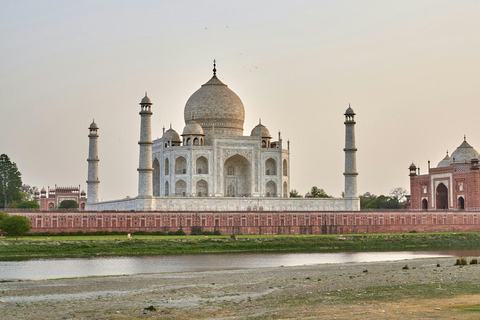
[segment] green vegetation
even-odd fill
[[[331,198],[333,197],[329,195],[324,191],[325,190],[317,187],[317,186],[313,186],[310,191],[305,197],[308,198]]]
[[[22,185],[21,174],[18,169],[15,163],[11,161],[9,157],[5,154],[1,154],[0,157],[0,208],[8,208],[9,202],[21,201],[22,199],[21,189]]]
[[[30,221],[26,217],[13,215],[14,216],[8,216],[1,219],[0,223],[0,227],[2,231],[7,233],[7,235],[12,236],[12,235],[16,237],[16,240],[18,240],[18,236],[25,234],[30,231],[31,227]]]
[[[360,204],[361,210],[367,210],[390,209],[400,209],[404,208],[404,204],[405,196],[408,192],[403,188],[399,187],[392,190],[389,196],[382,195],[378,196],[369,192],[364,193],[364,194],[359,196],[360,200]]]
[[[65,200],[61,201],[60,206],[59,204],[59,209],[78,209],[78,203],[74,200]]]
[[[477,248],[480,244],[480,233],[429,233],[403,234],[375,234],[339,236],[335,235],[235,235],[205,236],[157,235],[133,233],[131,240],[125,235],[96,235],[86,236],[79,232],[61,236],[25,236],[18,239],[21,241],[13,241],[9,238],[0,240],[0,259],[10,259],[16,257],[44,257],[111,256],[150,255],[189,253],[259,252],[322,252],[345,251],[378,251],[446,249],[466,249]]]
[[[24,201],[20,202],[17,206],[17,208],[24,209],[36,210],[40,209],[40,206],[36,201],[32,200],[27,200],[29,201]]]

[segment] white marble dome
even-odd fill
[[[199,123],[194,120],[190,120],[186,126],[185,126],[183,131],[183,135],[203,135],[204,133],[202,128]]]
[[[210,135],[213,129],[216,135],[236,136],[243,135],[243,128],[245,116],[245,112],[243,104],[240,98],[214,75],[212,78],[199,89],[191,95],[186,104],[184,110],[184,118],[186,125],[193,117],[203,129],[206,135]]]
[[[162,138],[164,141],[181,142],[180,136],[179,135],[175,130],[170,127],[170,129],[169,129],[163,134]]]
[[[471,146],[467,143],[465,139],[462,143],[450,156],[451,162],[455,161],[455,163],[470,163],[473,158],[477,158],[479,157],[479,153]]]
[[[251,136],[259,137],[264,138],[271,138],[270,132],[269,131],[265,126],[260,123],[258,125],[253,128],[251,132]]]
[[[451,160],[448,154],[448,152],[447,152],[446,156],[439,162],[437,166],[438,168],[442,167],[446,167],[450,166],[451,162]]]

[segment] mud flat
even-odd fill
[[[427,318],[460,319],[480,318],[480,265],[454,266],[456,258],[437,258],[402,261],[317,265],[220,271],[173,273],[33,281],[0,282],[0,319],[223,319],[423,319]]]

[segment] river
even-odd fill
[[[476,257],[480,256],[480,250],[456,251],[409,251],[387,252],[348,252],[326,253],[253,253],[219,254],[172,255],[99,258],[57,259],[48,259],[13,261],[0,261],[0,281],[53,279],[64,278],[96,276],[127,275],[135,274],[204,271],[253,268],[289,266],[335,263],[367,262],[405,260],[423,258],[450,257],[457,257],[461,256]]]

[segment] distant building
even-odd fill
[[[55,188],[51,189],[52,188],[48,187],[48,192],[44,187],[40,192],[36,190],[34,197],[35,201],[40,205],[40,210],[53,210],[57,209],[62,201],[67,200],[72,200],[76,201],[79,205],[79,210],[84,210],[87,201],[86,194],[84,190],[80,191],[80,186],[76,187],[57,187],[55,184]]]
[[[473,147],[468,144],[465,138],[462,143],[449,157],[448,152],[444,159],[439,162],[436,168],[430,168],[430,161],[427,174],[420,175],[420,169],[413,163],[409,166],[410,176],[410,209],[437,210],[476,210],[480,209],[480,183],[479,154]]]

